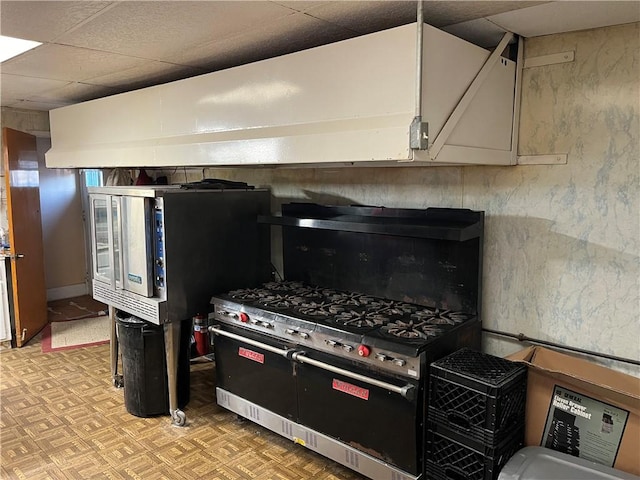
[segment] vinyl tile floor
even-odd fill
[[[5,479],[145,479],[200,479],[223,480],[245,479],[268,480],[365,480],[360,475],[265,429],[217,406],[215,399],[215,370],[212,361],[191,364],[190,403],[183,409],[187,416],[187,425],[183,427],[172,426],[169,416],[140,418],[127,413],[124,404],[124,392],[111,384],[109,344],[42,354],[38,335],[23,348],[0,350],[0,478]]]

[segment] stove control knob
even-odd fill
[[[252,325],[256,325],[261,322],[259,322],[259,321],[255,319],[251,319],[249,323],[251,323]]]
[[[393,360],[391,359],[393,358],[383,353],[377,353],[376,355],[376,359],[382,362]]]
[[[262,324],[261,325],[266,328],[273,328],[273,325],[271,323],[264,321],[260,323]]]
[[[335,347],[339,346],[339,343],[337,341],[333,340],[325,340],[325,343],[330,346]]]
[[[245,312],[241,312],[238,314],[238,318],[241,322],[246,323],[249,321],[249,317]]]
[[[405,365],[406,363],[406,361],[405,360],[396,358],[393,361],[394,364],[401,367]]]
[[[368,357],[370,354],[370,348],[365,345],[359,345],[357,349],[358,353],[358,355],[364,357]]]
[[[305,332],[301,332],[298,330],[290,329],[286,329],[285,332],[286,334],[293,335],[298,335],[300,338],[307,339],[309,338],[309,334]]]
[[[343,350],[347,351],[345,352],[350,352],[354,350],[354,347],[350,345],[348,345],[344,344],[346,345],[342,345]]]

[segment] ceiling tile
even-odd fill
[[[555,2],[497,15],[491,16],[489,20],[508,30],[526,37],[531,37],[551,34],[640,21],[640,1],[564,1],[562,2]]]
[[[505,30],[486,19],[482,18],[442,27],[442,30],[475,44],[484,48],[491,48],[497,46],[500,41],[504,36]]]
[[[99,51],[53,44],[46,44],[2,64],[2,72],[11,74],[71,81],[82,81],[86,79],[108,74],[115,71],[134,67],[144,63],[150,63],[147,60]]]
[[[173,63],[196,65],[211,70],[217,70],[243,64],[305,49],[355,36],[353,32],[314,18],[302,13],[298,13],[249,31],[243,35],[204,45],[188,50],[183,51],[170,58]],[[255,47],[260,44],[260,48]]]
[[[159,1],[153,2],[125,1],[72,32],[61,37],[59,43],[124,54],[143,58],[167,61],[172,55],[196,45],[221,39],[251,30],[272,20],[293,14],[293,10],[271,2],[205,1]]]
[[[459,1],[455,0],[451,1],[429,0],[431,1],[424,1],[424,13],[425,21],[431,25],[439,27],[467,21],[514,10],[521,9],[540,4],[549,3],[546,1],[509,0],[501,1],[480,1],[476,0],[464,1]]]
[[[127,87],[133,89],[142,88],[146,86],[153,85],[190,77],[205,73],[207,71],[199,68],[156,61],[152,61],[130,69],[118,71],[86,80],[91,84],[115,87]]]
[[[19,100],[14,102],[6,104],[3,101],[2,106],[6,106],[14,108],[29,110],[48,111],[53,109],[58,108],[72,104],[71,102],[57,102],[53,103],[49,102],[43,102],[28,100]]]
[[[50,42],[66,31],[89,18],[111,4],[113,2],[95,1],[10,1],[2,0],[1,5],[0,31],[4,35],[43,42]]]
[[[62,87],[47,91],[41,94],[36,94],[31,97],[33,101],[50,102],[68,102],[75,103],[108,96],[122,92],[122,89],[97,85],[73,82],[69,83]]]
[[[272,2],[291,9],[296,11],[303,12],[310,9],[323,4],[331,3],[325,0],[323,1],[301,0],[294,0],[290,1],[276,1]]]
[[[3,70],[1,77],[1,85],[0,89],[2,98],[10,98],[19,99],[26,98],[32,95],[41,93],[63,87],[69,83],[65,81],[54,80],[42,78],[37,78],[8,74]]]
[[[306,14],[361,34],[369,33],[409,23],[416,21],[416,1],[398,1],[386,0],[384,1],[349,1],[327,2],[305,11]]]
[[[417,1],[402,1],[380,0],[378,1],[350,1],[324,2],[318,6],[305,10],[307,14],[364,34],[405,24],[415,22],[417,17]],[[449,25],[503,12],[539,4],[545,2],[537,1],[454,1],[430,0],[423,2],[424,16],[425,22],[431,25],[438,26]]]

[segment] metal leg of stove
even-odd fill
[[[115,309],[112,305],[108,307],[111,326],[110,333],[110,358],[112,379],[113,385],[117,388],[123,388],[123,376],[118,373],[118,362],[119,348],[117,332],[117,327],[115,313]]]
[[[166,356],[167,375],[169,395],[169,413],[171,416],[173,424],[179,426],[184,426],[186,423],[186,414],[178,408],[177,383],[178,358],[179,354],[181,322],[177,322],[164,323],[165,352]]]

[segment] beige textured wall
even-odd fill
[[[520,154],[568,153],[568,165],[470,169],[464,174],[465,206],[487,210],[484,289],[486,324],[498,329],[518,332],[552,341],[640,360],[640,23],[530,39],[525,45],[525,56],[529,57],[574,50],[575,62],[524,70],[520,146]],[[491,339],[487,348],[505,354],[513,347]],[[628,369],[640,377],[640,368]]]
[[[50,139],[38,138],[39,147],[40,195],[42,218],[45,264],[45,272],[47,289],[58,288],[85,283],[86,269],[84,226],[82,219],[82,205],[79,188],[80,177],[77,169],[51,169],[45,167],[44,154],[51,146]]]
[[[418,208],[430,206],[463,207],[486,211],[484,266],[483,321],[486,327],[640,360],[640,268],[639,107],[640,103],[639,28],[638,23],[530,39],[525,42],[526,57],[575,50],[575,62],[529,69],[524,73],[519,154],[568,153],[568,165],[552,166],[311,169],[208,169],[203,173],[208,177],[230,178],[273,189],[275,211],[281,202],[299,200],[327,203],[353,203]],[[485,335],[485,349],[500,356],[520,349],[523,345]],[[640,376],[639,369],[607,361],[611,367]],[[202,170],[191,170],[189,181],[201,178]],[[184,182],[185,174],[181,169],[173,175],[177,182]]]

